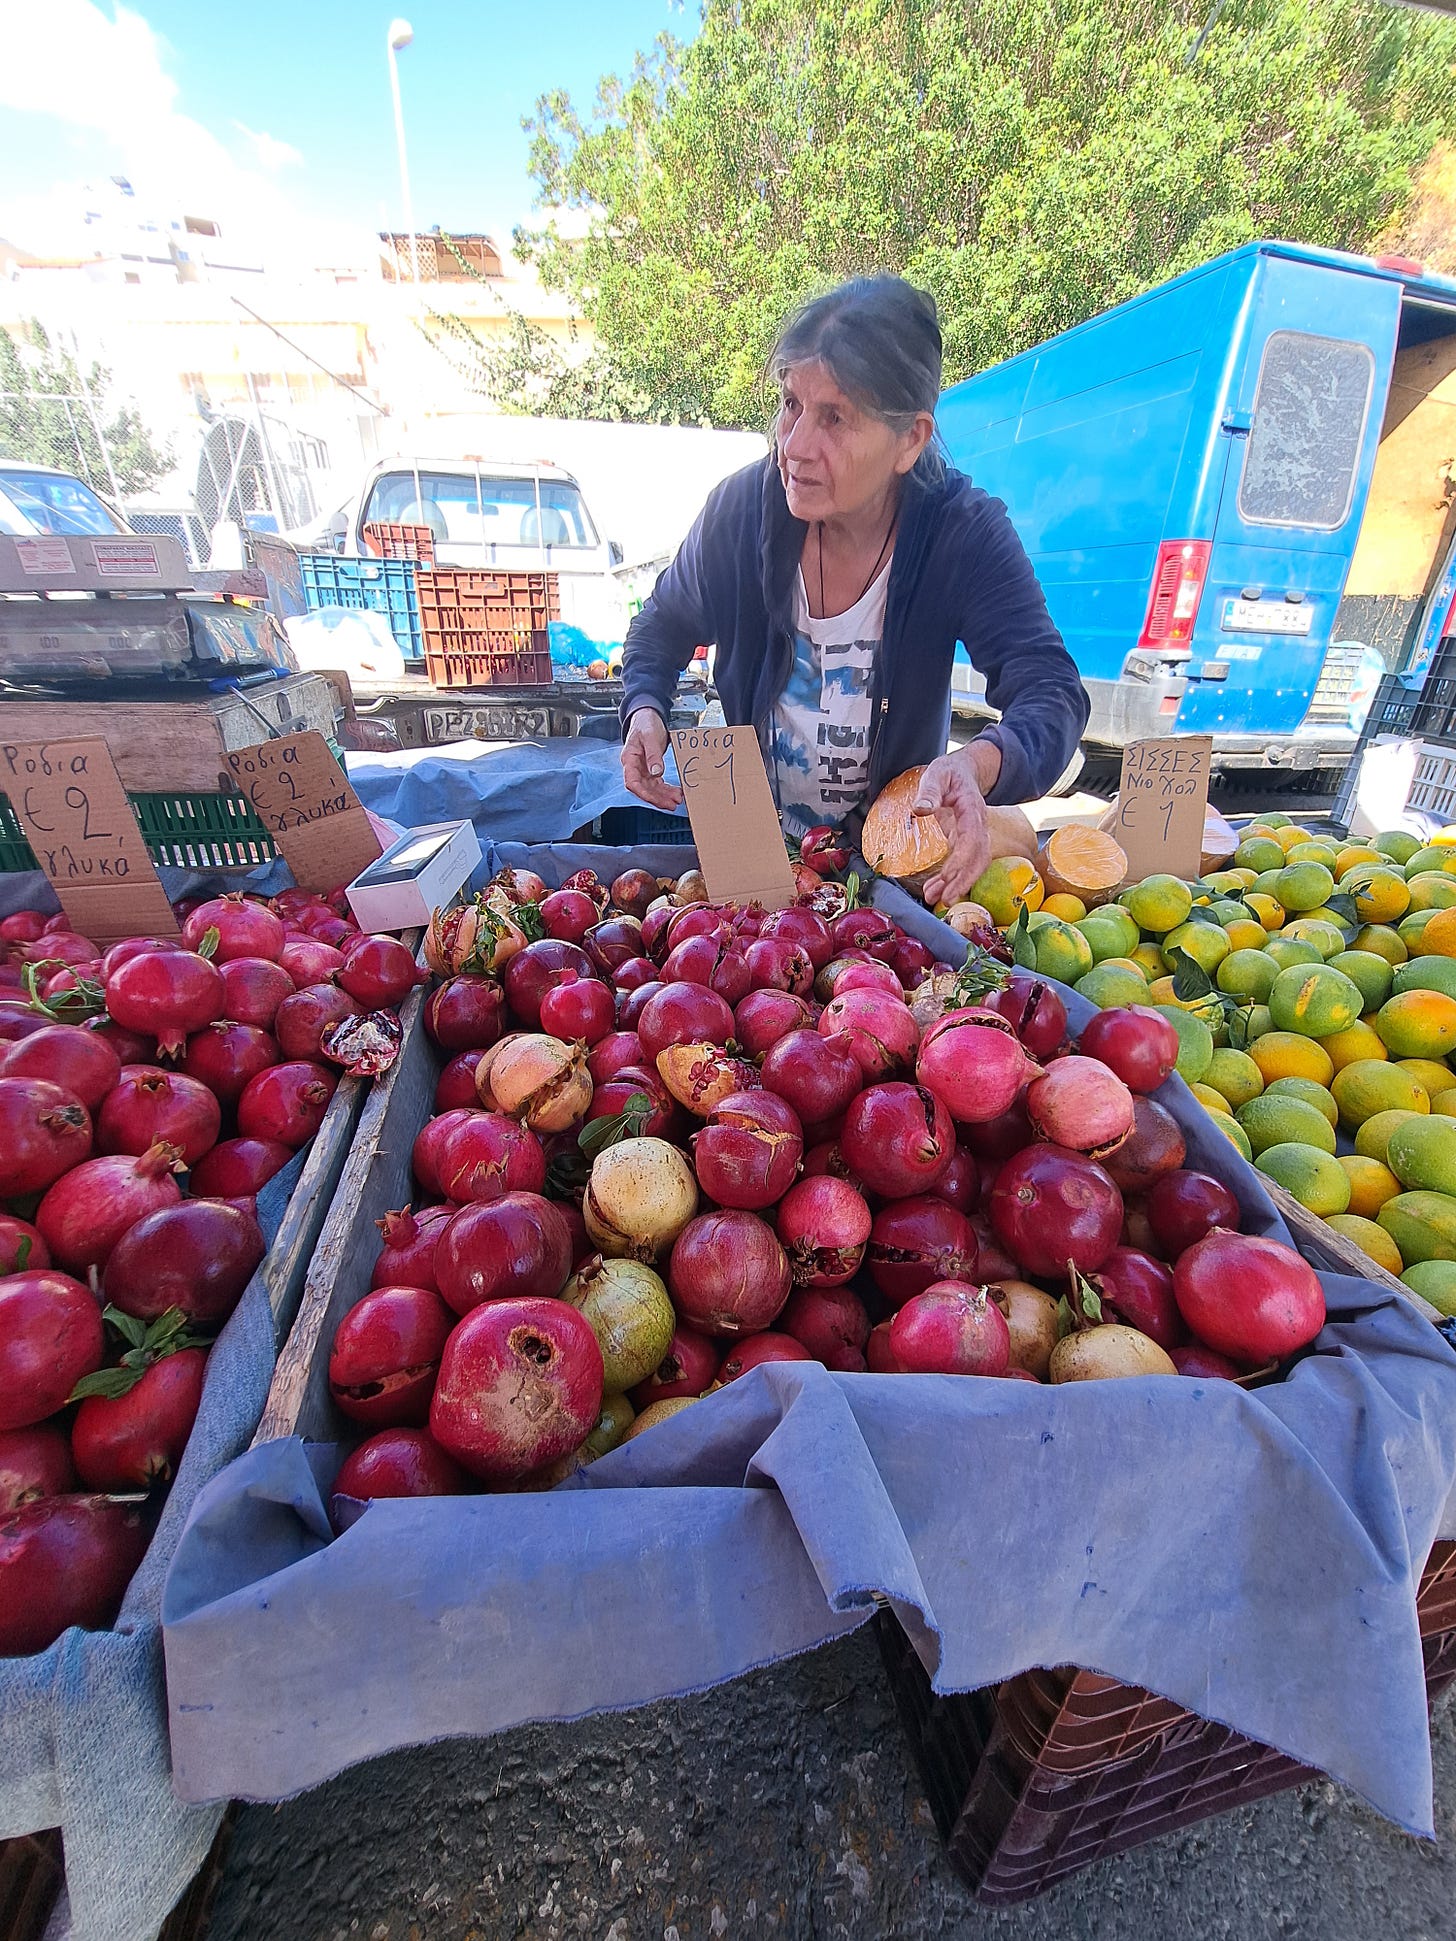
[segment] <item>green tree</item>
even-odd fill
[[[128,405],[113,406],[108,397],[112,373],[93,361],[84,376],[72,352],[53,343],[41,322],[33,318],[19,328],[18,340],[0,327],[0,456],[56,467],[80,475],[97,491],[108,495],[112,488],[107,453],[119,485],[127,492],[145,489],[172,468],[171,455],[157,448],[136,410]],[[104,453],[97,429],[99,422],[107,446]]]
[[[560,91],[542,97],[528,126],[541,203],[590,212],[586,236],[573,240],[551,224],[517,236],[517,248],[581,304],[622,396],[652,400],[652,415],[743,425],[764,421],[763,364],[778,325],[793,305],[846,275],[888,268],[930,287],[941,306],[947,381],[972,373],[1237,244],[1264,235],[1362,251],[1399,219],[1419,169],[1456,108],[1456,24],[1357,0],[1086,0],[705,0],[701,31],[686,47],[664,34],[625,80],[604,78],[589,119]]]

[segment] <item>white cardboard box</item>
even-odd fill
[[[462,820],[425,826],[408,832],[348,885],[346,895],[356,920],[368,932],[386,932],[427,925],[434,910],[449,905],[480,863],[482,852],[471,822]]]

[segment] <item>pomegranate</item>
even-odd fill
[[[698,935],[687,939],[673,948],[662,967],[662,979],[668,983],[690,982],[703,985],[717,993],[731,1006],[740,1002],[750,992],[752,980],[747,958],[740,949],[707,936]]]
[[[100,1367],[104,1348],[102,1318],[98,1302],[88,1289],[65,1273],[52,1270],[32,1270],[0,1279],[0,1430],[20,1429],[41,1421],[64,1405],[78,1380]]]
[[[893,1082],[880,1084],[859,1093],[846,1109],[840,1142],[844,1158],[854,1175],[874,1192],[890,1199],[928,1191],[948,1164],[956,1143],[951,1117],[939,1099],[924,1086]]]
[[[92,1120],[82,1102],[61,1086],[36,1077],[0,1076],[0,1198],[18,1197],[44,1191],[92,1153]]]
[[[800,1343],[813,1359],[838,1372],[862,1372],[865,1366],[864,1350],[871,1329],[867,1311],[857,1295],[847,1287],[798,1287],[792,1292],[778,1319],[780,1329]]]
[[[69,1440],[62,1429],[53,1424],[43,1423],[0,1432],[0,1515],[33,1500],[67,1493],[77,1487]]]
[[[516,904],[539,903],[547,892],[547,886],[543,878],[537,873],[527,869],[503,866],[491,880],[490,888],[503,890],[511,903]]]
[[[665,985],[643,1007],[634,1027],[645,1051],[653,1058],[670,1047],[707,1045],[726,1046],[734,1030],[734,1014],[724,999],[700,984]]]
[[[603,1357],[605,1396],[618,1396],[653,1377],[673,1341],[676,1321],[663,1279],[648,1265],[627,1259],[606,1259],[597,1254],[588,1258],[567,1284],[561,1297],[584,1316],[592,1327]]]
[[[719,909],[709,906],[701,905],[693,908],[680,908],[669,913],[665,936],[666,956],[683,943],[696,937],[705,937],[714,943],[727,944],[731,942],[735,934],[732,924]]]
[[[40,940],[20,946],[20,955],[23,961],[37,965],[93,965],[99,962],[99,953],[95,944],[90,940],[65,930],[46,932]]]
[[[627,1138],[600,1151],[594,1160],[581,1208],[589,1236],[606,1256],[652,1262],[672,1245],[695,1213],[698,1198],[697,1185],[687,1161],[675,1147],[656,1137]]]
[[[443,1068],[437,1081],[433,1099],[433,1110],[438,1114],[449,1110],[474,1106],[477,1102],[476,1069],[482,1055],[479,1050],[468,1050],[454,1055]]]
[[[334,946],[303,934],[290,938],[279,953],[278,964],[287,974],[294,988],[303,988],[326,981],[343,966],[343,953]],[[225,966],[222,972],[226,980],[228,972]]]
[[[103,1153],[140,1155],[161,1140],[179,1149],[184,1166],[192,1166],[216,1143],[221,1129],[221,1110],[215,1094],[197,1080],[144,1065],[123,1067],[116,1087],[107,1096],[96,1118],[97,1144]]]
[[[131,959],[106,980],[105,997],[108,1014],[121,1026],[156,1038],[159,1052],[169,1056],[179,1054],[187,1035],[224,1016],[224,985],[218,969],[205,958],[183,950],[150,952]]]
[[[898,1307],[936,1281],[974,1282],[978,1267],[978,1252],[974,1233],[965,1214],[932,1193],[892,1201],[875,1214],[867,1250],[867,1263],[876,1287],[891,1304]]]
[[[929,1190],[934,1196],[947,1201],[963,1214],[971,1214],[979,1204],[981,1195],[979,1163],[967,1147],[958,1144],[946,1169]]]
[[[631,1391],[632,1404],[640,1411],[659,1401],[681,1398],[694,1398],[702,1394],[715,1380],[721,1351],[717,1343],[709,1336],[678,1322],[666,1350],[655,1371]]]
[[[718,1380],[721,1385],[732,1382],[759,1366],[778,1362],[809,1361],[815,1359],[797,1339],[786,1333],[760,1331],[736,1342],[724,1357],[719,1369]]]
[[[429,1410],[431,1394],[454,1317],[436,1292],[402,1286],[373,1289],[343,1317],[335,1333],[330,1354],[328,1376],[332,1397],[343,1414],[373,1427],[423,1425]]]
[[[82,1400],[72,1427],[72,1453],[81,1481],[91,1489],[113,1491],[148,1489],[171,1480],[180,1462],[200,1406],[208,1351],[199,1347],[185,1347],[162,1355],[143,1368],[108,1369],[91,1378],[94,1388]]]
[[[433,1043],[446,1052],[487,1049],[499,1039],[504,1024],[505,998],[500,985],[492,976],[458,975],[437,986],[424,1006],[424,1026]]]
[[[601,1350],[588,1320],[564,1301],[537,1298],[489,1302],[471,1311],[455,1328],[447,1342],[430,1411],[430,1429],[437,1442],[472,1474],[495,1483],[510,1482],[567,1454],[583,1441],[600,1417],[604,1375]]]
[[[965,1007],[947,1012],[927,1029],[915,1063],[918,1080],[936,1094],[958,1124],[976,1124],[995,1120],[1013,1108],[1025,1085],[1039,1070],[1006,1020],[984,1007]]]
[[[1010,1366],[1010,1335],[1007,1319],[987,1288],[949,1279],[934,1282],[899,1308],[890,1323],[889,1349],[906,1373],[1003,1376]]]
[[[750,1062],[731,1056],[714,1043],[672,1045],[658,1054],[655,1063],[661,1082],[670,1095],[694,1114],[705,1118],[715,1106],[732,1093],[757,1088],[758,1072]]]
[[[0,1518],[0,1657],[22,1656],[46,1650],[71,1625],[92,1630],[107,1629],[120,1609],[129,1582],[143,1559],[149,1538],[149,1523],[136,1505],[97,1495],[57,1495],[25,1504]]]
[[[818,1020],[818,1030],[826,1039],[843,1033],[867,1083],[872,1084],[888,1076],[909,1069],[914,1062],[920,1031],[911,1012],[900,1000],[876,989],[847,989],[830,1000]]]
[[[564,1043],[544,1033],[522,1033],[503,1045],[489,1067],[489,1086],[499,1111],[518,1119],[536,1133],[552,1133],[565,1130],[582,1117],[591,1102],[593,1090],[583,1046]]]
[[[645,1054],[635,1031],[613,1030],[594,1043],[588,1058],[588,1071],[594,1085],[599,1087],[615,1076],[625,1067],[639,1065]]]
[[[571,982],[553,986],[543,994],[539,1010],[540,1029],[556,1039],[594,1046],[614,1032],[615,1006],[611,989],[596,979],[576,979]]]
[[[189,1173],[189,1187],[194,1196],[209,1199],[253,1196],[289,1162],[293,1155],[291,1148],[273,1139],[235,1138],[220,1142],[201,1158]]]
[[[836,956],[830,960],[816,976],[815,995],[824,1003],[846,990],[859,988],[882,990],[898,1000],[903,1000],[903,986],[892,968],[862,954]]]
[[[128,938],[113,944],[105,951],[100,960],[100,975],[103,981],[131,957],[155,950],[175,950],[178,946],[177,937],[168,939],[156,938]]]
[[[31,1007],[29,1002],[0,1001],[0,1042],[14,1042],[51,1025],[55,1020],[48,1012]]]
[[[1169,1350],[1170,1357],[1179,1374],[1195,1378],[1238,1380],[1243,1372],[1234,1362],[1198,1342]]]
[[[641,988],[644,984],[657,982],[657,966],[645,956],[628,959],[617,967],[612,975],[612,987],[619,993],[625,996]]]
[[[1053,1351],[1048,1369],[1052,1384],[1089,1380],[1124,1378],[1151,1375],[1176,1375],[1177,1369],[1165,1351],[1140,1331],[1119,1323],[1109,1323],[1079,1330],[1062,1338]]]
[[[466,1474],[424,1428],[399,1427],[382,1430],[362,1442],[345,1460],[334,1479],[333,1498],[343,1497],[365,1502],[377,1499],[435,1496],[466,1492],[471,1487]]]
[[[1061,998],[1047,981],[1013,970],[1007,985],[985,997],[984,1007],[1009,1022],[1027,1051],[1035,1059],[1047,1059],[1063,1045],[1067,1034],[1067,1014]]]
[[[0,1214],[0,1277],[48,1267],[50,1263],[48,1252],[38,1230],[30,1223],[14,1215]]]
[[[1156,1089],[1174,1071],[1181,1044],[1176,1030],[1166,1017],[1149,1006],[1134,1005],[1099,1011],[1081,1033],[1080,1050],[1088,1057],[1099,1061],[1117,1075],[1133,1092],[1148,1093]]]
[[[1174,1293],[1183,1319],[1201,1343],[1251,1370],[1280,1362],[1312,1342],[1326,1322],[1324,1292],[1315,1271],[1293,1249],[1266,1237],[1215,1230],[1180,1254],[1173,1269]]]
[[[443,977],[498,973],[525,947],[526,938],[516,919],[516,913],[508,898],[500,897],[501,907],[494,907],[480,896],[469,905],[434,910],[427,928],[422,952],[429,969]],[[310,925],[316,935],[322,931],[328,941],[338,941],[323,927]]]
[[[1134,1124],[1133,1094],[1120,1078],[1094,1057],[1068,1055],[1053,1062],[1042,1075],[1032,1080],[1027,1091],[1027,1110],[1037,1134],[1051,1143],[1102,1157],[1116,1149],[1129,1136]]]
[[[817,1126],[838,1117],[861,1090],[865,1080],[848,1033],[826,1036],[813,1029],[796,1029],[780,1037],[765,1054],[761,1070],[763,1087],[787,1101],[805,1124]]]
[[[557,1206],[533,1192],[510,1192],[492,1201],[468,1205],[451,1217],[440,1231],[433,1258],[435,1284],[452,1309],[461,1316],[482,1302],[510,1298],[559,1295],[571,1271],[571,1234]]]
[[[717,1337],[747,1334],[768,1327],[785,1304],[792,1286],[789,1261],[772,1228],[751,1212],[730,1209],[701,1214],[687,1224],[673,1246],[667,1278],[674,1304],[683,1321]]]
[[[417,966],[409,950],[395,938],[382,935],[365,935],[351,945],[346,954],[344,964],[334,973],[335,983],[365,1010],[398,1007],[425,975]]]
[[[1025,1371],[1038,1381],[1049,1380],[1050,1359],[1059,1338],[1057,1301],[1043,1290],[1016,1278],[1004,1278],[992,1283],[988,1290],[1006,1316],[1010,1338],[1010,1366]]]
[[[173,1173],[183,1168],[179,1148],[161,1141],[139,1156],[115,1155],[85,1160],[50,1187],[40,1204],[34,1219],[54,1260],[65,1270],[79,1274],[104,1266],[121,1236],[144,1215],[179,1202],[181,1194]]]
[[[744,1210],[762,1210],[781,1198],[796,1178],[803,1152],[803,1137],[799,1119],[789,1105],[768,1091],[731,1092],[710,1110],[704,1127],[690,1141],[694,1168],[703,1191],[721,1206]]]
[[[1033,1142],[1034,1134],[1026,1109],[1024,1094],[1007,1110],[986,1121],[962,1123],[958,1136],[963,1145],[980,1159],[1000,1163]]]
[[[613,1121],[622,1137],[648,1136],[663,1139],[675,1139],[685,1123],[682,1111],[663,1085],[656,1072],[628,1066],[622,1069],[615,1078],[596,1088],[586,1114],[585,1125],[589,1126],[601,1121]],[[592,1157],[597,1148],[592,1141]]]
[[[1062,1278],[1073,1268],[1090,1274],[1104,1262],[1118,1243],[1123,1217],[1121,1194],[1101,1167],[1083,1155],[1050,1145],[1029,1147],[1003,1164],[989,1198],[990,1226],[1023,1270],[1038,1277]]]
[[[971,1216],[970,1225],[977,1244],[978,1262],[977,1273],[980,1281],[997,1283],[1018,1278],[1020,1270],[1016,1261],[992,1231],[988,1218],[983,1214]]]
[[[1156,1101],[1139,1093],[1133,1099],[1133,1125],[1129,1135],[1101,1161],[1123,1194],[1143,1192],[1165,1174],[1182,1167],[1186,1152],[1184,1136],[1172,1114]]]
[[[893,921],[880,910],[867,906],[861,906],[844,914],[831,924],[831,940],[834,951],[839,954],[849,949],[867,949],[871,943],[893,944],[899,934]]]
[[[220,967],[219,972],[224,986],[223,1017],[234,1022],[270,1031],[279,1005],[294,992],[295,982],[283,964],[255,958],[238,958]]]
[[[578,944],[599,919],[599,912],[595,902],[580,891],[560,889],[545,896],[540,902],[539,915],[548,939]]]
[[[829,925],[811,909],[799,906],[769,913],[763,921],[759,937],[784,940],[807,955],[816,974],[827,965],[834,953],[834,945]]]
[[[446,1197],[440,1171],[446,1141],[457,1128],[482,1115],[473,1109],[462,1107],[447,1110],[425,1124],[413,1143],[411,1161],[415,1178],[423,1191],[436,1198]]]
[[[70,1024],[51,1024],[9,1045],[0,1056],[0,1078],[40,1078],[67,1091],[93,1114],[117,1080],[121,1064],[112,1047],[94,1033]]]
[[[260,1072],[279,1062],[282,1054],[271,1032],[258,1027],[222,1019],[188,1039],[182,1066],[183,1075],[202,1084],[223,1104],[235,1104],[249,1081]]]
[[[610,900],[614,905],[640,920],[644,917],[649,906],[660,894],[656,879],[643,868],[630,868],[616,877],[610,885]]]
[[[907,992],[913,991],[939,967],[933,952],[918,939],[907,935],[899,939],[890,949],[886,960],[894,972],[903,990]]]
[[[734,1035],[749,1056],[763,1056],[786,1035],[813,1027],[815,1020],[815,1008],[803,998],[779,990],[763,989],[751,992],[737,1004],[734,1014]]]
[[[182,943],[188,951],[198,952],[210,930],[217,933],[215,946],[210,955],[215,963],[250,957],[276,961],[287,939],[282,920],[263,904],[233,893],[198,905],[185,919],[182,928]]]
[[[283,1058],[293,1060],[319,1058],[323,1034],[336,1024],[361,1015],[359,1003],[333,984],[320,984],[300,989],[280,1003],[274,1020],[273,1033]]]
[[[617,1024],[620,1029],[635,1032],[637,1023],[646,1004],[660,991],[668,987],[654,978],[618,993],[616,1004]]]
[[[814,965],[807,951],[784,935],[762,935],[749,944],[744,954],[752,989],[774,988],[806,997],[812,993],[814,982]]]
[[[1134,1327],[1168,1351],[1187,1343],[1188,1334],[1175,1301],[1173,1273],[1166,1264],[1138,1250],[1120,1246],[1114,1248],[1095,1275],[1105,1319]]]
[[[23,910],[0,919],[0,941],[10,944],[15,944],[34,941],[44,934],[47,917],[39,911]]]
[[[109,1304],[148,1323],[175,1309],[209,1332],[221,1326],[236,1306],[265,1252],[264,1236],[254,1217],[215,1200],[190,1199],[147,1215],[130,1227],[116,1244],[105,1266],[105,1294]]]
[[[594,978],[596,973],[592,960],[577,944],[549,936],[531,943],[511,960],[504,977],[505,997],[517,1019],[530,1031],[539,1028],[541,999],[549,988],[567,981]]]
[[[338,1076],[324,1065],[308,1061],[289,1061],[270,1068],[250,1079],[237,1104],[237,1126],[241,1136],[273,1141],[295,1148],[305,1145],[319,1129],[338,1084]]]
[[[909,1372],[896,1358],[890,1345],[891,1321],[886,1319],[872,1328],[866,1344],[865,1356],[868,1372],[879,1374],[901,1374]]]
[[[415,1151],[416,1175],[428,1190],[439,1190],[458,1204],[495,1201],[508,1193],[541,1193],[546,1181],[546,1161],[540,1142],[532,1132],[499,1112],[478,1112],[465,1117],[444,1136],[437,1162],[438,1189],[431,1189],[420,1167],[418,1140]]]
[[[1238,1229],[1239,1207],[1235,1197],[1223,1183],[1207,1174],[1179,1169],[1163,1174],[1148,1191],[1145,1204],[1149,1224],[1157,1249],[1169,1259],[1176,1259],[1215,1229]]]
[[[804,1179],[791,1188],[778,1205],[775,1221],[778,1237],[787,1254],[794,1284],[815,1287],[838,1286],[851,1279],[861,1263],[872,1228],[872,1216],[863,1195],[847,1182],[827,1174]]]
[[[441,1232],[453,1215],[452,1207],[437,1206],[421,1209],[417,1215],[407,1208],[388,1213],[376,1223],[383,1237],[383,1246],[371,1272],[371,1287],[398,1285],[416,1286],[438,1291],[434,1268],[435,1254]]]
[[[582,940],[582,945],[600,972],[608,976],[621,964],[644,953],[641,924],[629,915],[607,916],[588,930]]]

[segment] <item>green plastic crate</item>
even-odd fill
[[[270,833],[242,796],[177,792],[130,794],[129,799],[154,863],[193,869],[254,867],[268,864],[278,853]],[[36,870],[36,858],[9,800],[0,793],[0,874]]]

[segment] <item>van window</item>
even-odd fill
[[[1289,330],[1271,333],[1264,350],[1238,500],[1241,517],[1251,523],[1334,530],[1348,517],[1372,387],[1374,360],[1368,346]]]
[[[469,471],[393,471],[378,479],[369,497],[364,521],[428,525],[438,545],[522,547],[593,547],[598,539],[577,487],[560,481],[494,477]]]

